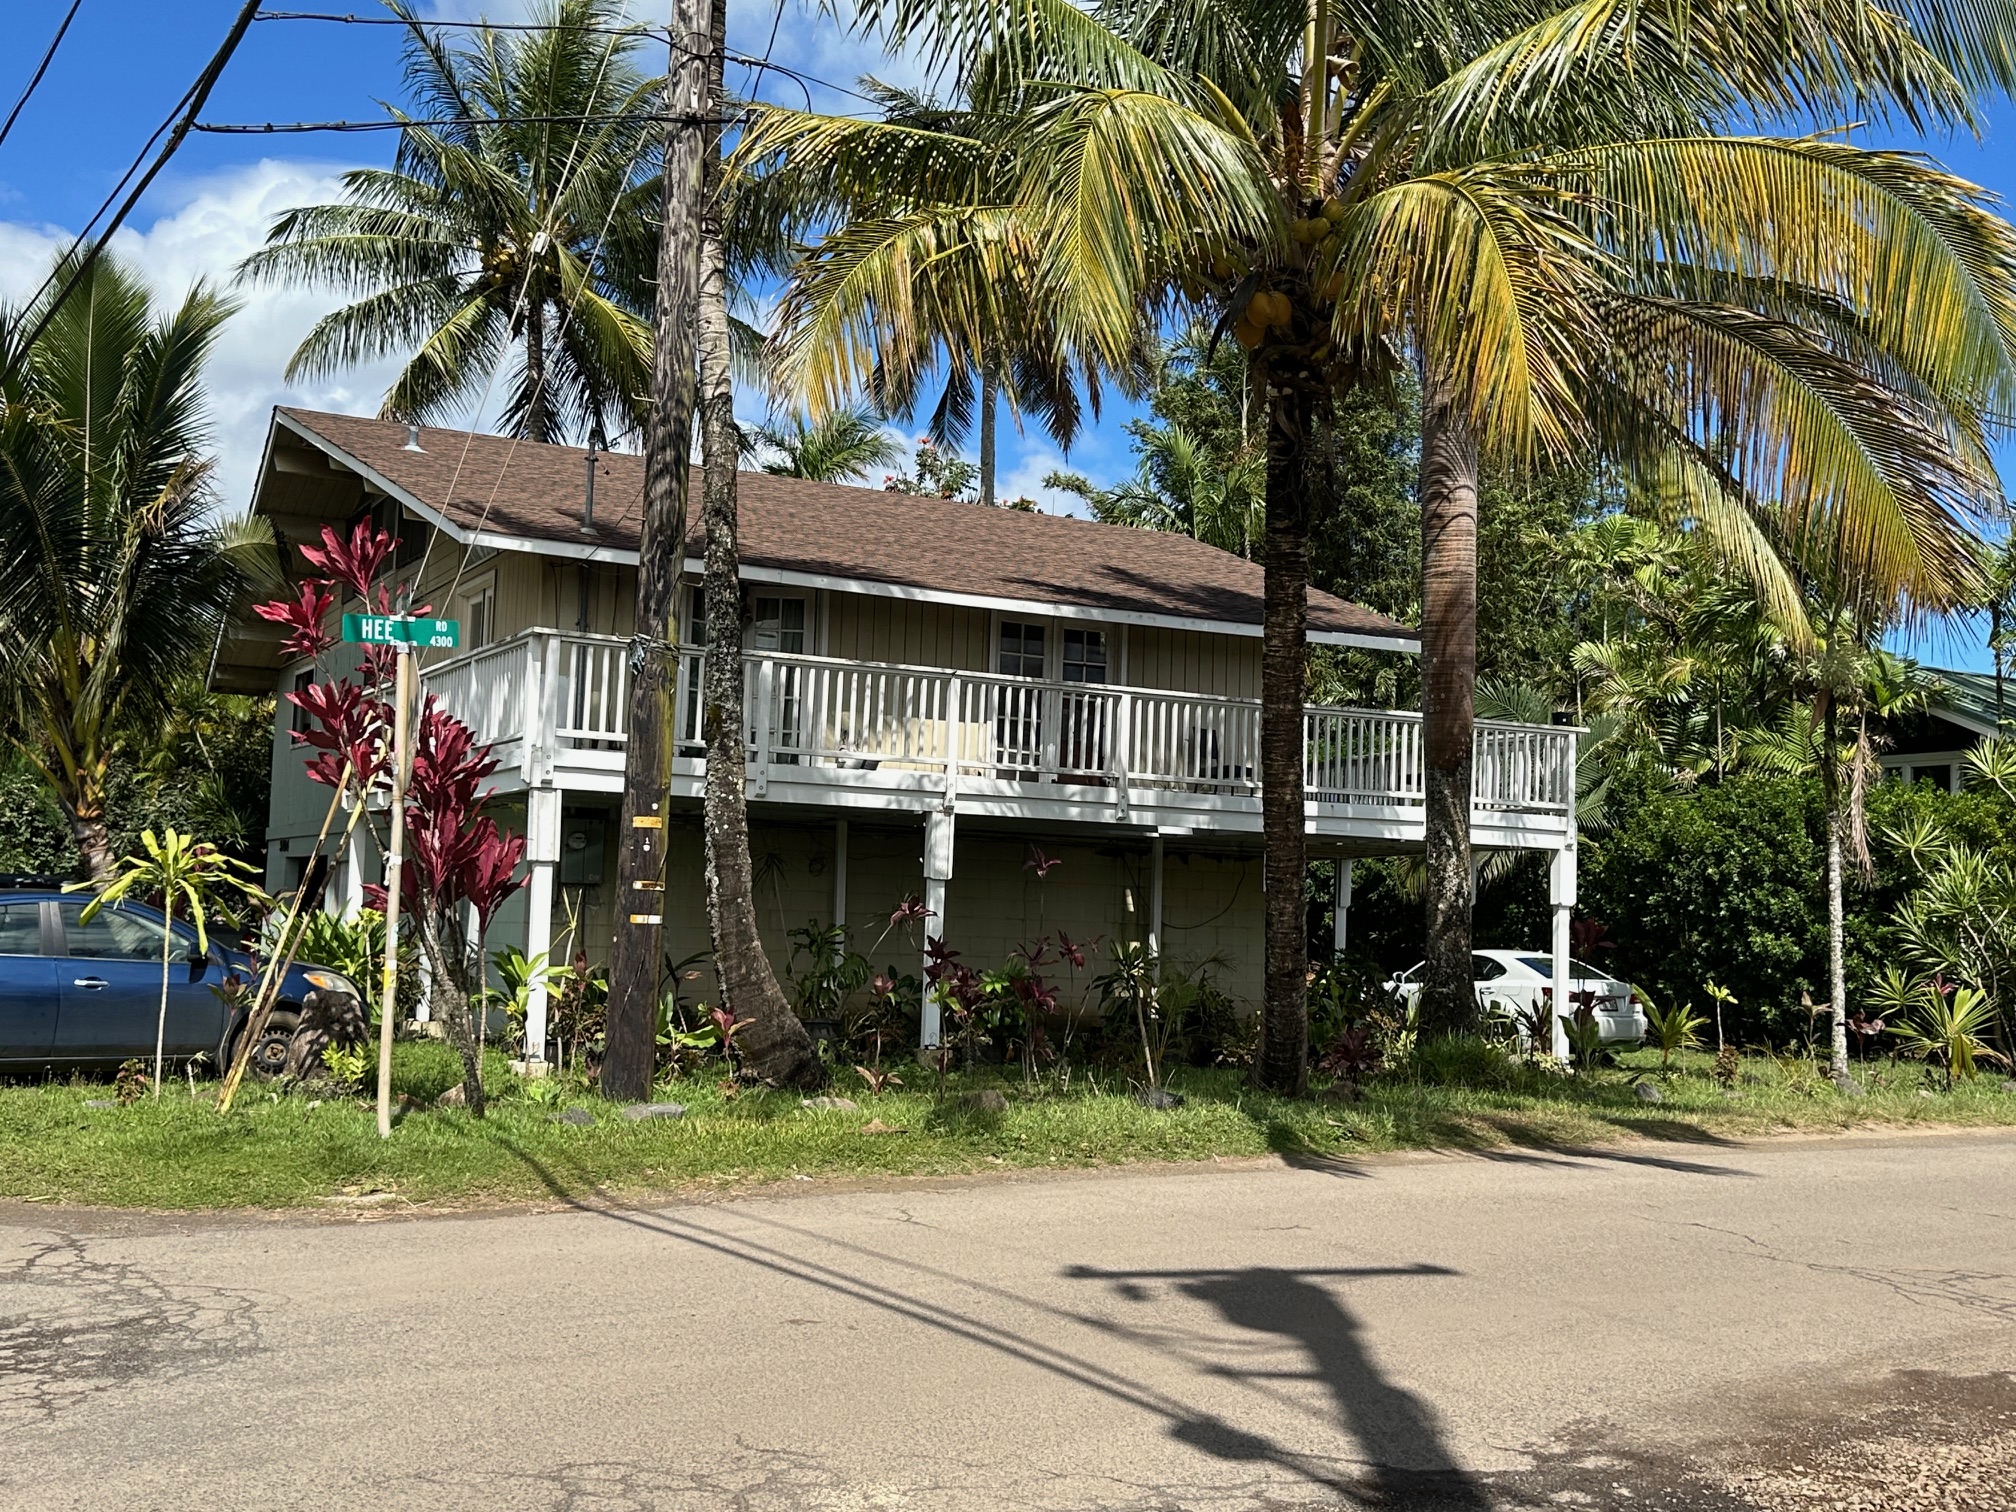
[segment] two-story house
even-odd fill
[[[842,920],[875,961],[916,971],[916,932],[887,929],[892,910],[914,894],[932,911],[928,926],[979,965],[1047,931],[1138,942],[1175,963],[1211,961],[1235,999],[1258,1001],[1262,959],[1259,775],[1261,568],[1186,537],[746,472],[740,485],[750,816],[759,919],[780,974],[792,971],[787,929]],[[614,843],[623,762],[642,480],[641,458],[363,418],[278,409],[252,501],[289,550],[368,511],[402,537],[397,561],[434,612],[461,620],[462,647],[422,660],[423,687],[496,747],[501,819],[527,833],[530,879],[491,935],[537,953],[606,959],[615,922]],[[1421,846],[1423,773],[1418,714],[1313,706],[1306,711],[1307,818],[1313,854],[1342,860]],[[1472,831],[1480,848],[1537,848],[1553,855],[1559,935],[1574,895],[1574,731],[1487,724],[1477,734]],[[687,537],[665,923],[669,959],[704,951],[698,710],[698,521]],[[276,717],[268,883],[285,889],[302,876],[328,796],[305,781],[284,699]],[[313,670],[280,662],[270,626],[241,625],[219,651],[219,686],[289,692]],[[1414,632],[1364,608],[1312,591],[1311,642],[1414,652]],[[374,859],[346,871],[336,901],[355,905]],[[1349,865],[1340,865],[1337,934],[1344,937]],[[544,1045],[544,1001],[534,1004],[530,1045]]]

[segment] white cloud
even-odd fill
[[[112,244],[113,253],[142,274],[163,303],[180,300],[199,280],[231,289],[243,306],[225,327],[205,373],[219,460],[218,487],[227,510],[245,509],[273,407],[277,404],[371,413],[391,380],[393,363],[369,364],[331,380],[290,384],[282,378],[289,358],[313,322],[339,302],[330,292],[233,284],[233,271],[240,260],[261,245],[272,217],[285,208],[337,198],[339,169],[328,165],[266,160],[187,182],[175,206],[142,231],[124,227]],[[0,297],[19,299],[33,292],[69,235],[57,228],[0,221]]]

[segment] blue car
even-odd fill
[[[0,1071],[109,1062],[153,1057],[160,1008],[162,939],[160,910],[131,903],[103,909],[87,923],[81,916],[90,896],[54,887],[0,886]],[[216,989],[234,974],[249,982],[255,978],[251,958],[211,936],[207,951],[199,947],[193,924],[174,921],[164,1051],[175,1061],[206,1054],[218,1065],[228,1064],[242,1032],[244,1008],[229,1012]],[[317,990],[362,995],[347,977],[321,966],[296,964],[287,972],[250,1069],[264,1076],[278,1071],[307,993]]]

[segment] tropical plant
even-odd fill
[[[468,410],[506,364],[513,366],[501,411],[507,430],[533,440],[562,441],[583,433],[601,445],[636,428],[651,385],[650,270],[656,237],[661,80],[641,75],[632,58],[642,37],[616,0],[539,0],[526,27],[452,35],[426,26],[403,0],[388,5],[405,26],[404,83],[416,114],[388,106],[400,138],[393,166],[348,170],[340,202],[289,209],[274,220],[265,246],[240,265],[246,279],[332,289],[356,298],[313,325],[288,365],[288,380],[329,375],[390,356],[403,361],[380,412],[422,423],[447,420]]]
[[[1690,1004],[1671,1003],[1663,1012],[1655,1003],[1645,1001],[1644,1010],[1653,1039],[1661,1053],[1660,1069],[1663,1073],[1669,1071],[1671,1058],[1675,1053],[1700,1047],[1700,1030],[1708,1023],[1706,1016],[1695,1013]]]
[[[1941,1065],[1949,1092],[1957,1079],[1976,1079],[1983,1061],[2008,1063],[2008,1057],[1986,1044],[1985,1034],[1992,1022],[1992,1008],[1985,994],[1972,987],[1954,986],[1947,990],[1929,983],[1921,993],[1914,1012],[1890,1027],[1904,1053]]]
[[[764,108],[742,141],[744,163],[788,174],[815,218],[844,223],[808,251],[779,306],[787,373],[824,408],[877,371],[919,367],[949,323],[924,303],[912,274],[927,258],[973,260],[1057,330],[1090,370],[1125,371],[1148,318],[1183,305],[1247,348],[1269,418],[1262,784],[1269,881],[1263,1083],[1297,1091],[1305,1073],[1301,704],[1305,685],[1306,463],[1312,417],[1339,392],[1388,382],[1397,358],[1421,373],[1428,869],[1428,1023],[1471,1024],[1468,849],[1478,476],[1481,460],[1594,451],[1670,483],[1666,497],[1777,595],[1788,579],[1766,561],[1779,543],[1848,577],[1908,582],[1914,603],[1942,603],[1949,503],[1982,501],[1991,486],[1982,421],[2010,388],[2009,237],[1971,189],[1917,160],[1836,141],[1718,135],[1759,115],[1893,112],[1914,120],[1968,120],[1970,91],[2016,76],[2007,8],[1984,5],[1960,28],[1928,2],[1882,19],[1808,0],[1633,4],[1593,18],[1549,4],[1306,11],[1214,0],[1171,8],[1119,0],[1089,14],[1059,0],[870,0],[858,13],[892,47],[919,49],[965,91],[966,114],[941,130]],[[987,311],[958,312],[970,348],[985,349]]]
[[[545,952],[529,956],[516,945],[506,945],[490,954],[490,963],[498,982],[497,988],[483,988],[483,1012],[486,1018],[493,1004],[504,1011],[510,1039],[520,1047],[520,1055],[529,1059],[544,1059],[543,1048],[524,1044],[531,997],[541,988],[556,996],[570,973],[565,965],[550,964]]]
[[[45,302],[0,312],[0,496],[0,735],[41,774],[60,804],[88,877],[107,883],[116,870],[106,811],[107,785],[116,745],[131,732],[165,727],[179,689],[200,672],[223,623],[251,590],[278,580],[270,525],[216,514],[202,369],[233,305],[200,284],[173,310],[156,310],[138,273],[105,256],[83,270],[60,263],[49,285],[77,284],[53,315]],[[30,350],[19,350],[18,336],[47,315],[49,322]]]
[[[87,924],[106,907],[116,907],[127,898],[159,895],[161,909],[161,983],[152,1094],[159,1098],[164,1056],[165,1031],[177,910],[183,909],[196,932],[198,952],[208,953],[207,910],[231,899],[256,906],[270,902],[256,880],[254,867],[172,828],[159,838],[151,829],[142,835],[143,854],[126,856],[117,875],[102,883],[73,885],[94,887],[96,895],[85,905],[79,920]]]
[[[838,483],[863,479],[876,469],[894,466],[902,460],[903,449],[878,416],[864,406],[832,412],[815,421],[797,413],[785,421],[764,424],[755,430],[754,440],[771,455],[760,457],[760,465],[766,473],[816,481]]]
[[[1355,1098],[1363,1081],[1379,1071],[1383,1063],[1383,1055],[1377,1043],[1376,1034],[1370,1025],[1361,1023],[1344,1028],[1331,1039],[1316,1065],[1317,1072],[1331,1076],[1344,1095]]]
[[[1721,1055],[1731,1049],[1724,1036],[1724,1008],[1734,1008],[1737,1004],[1737,999],[1731,991],[1710,980],[1704,984],[1703,991],[1715,1003],[1715,1020],[1718,1050],[1718,1060]]]

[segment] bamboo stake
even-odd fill
[[[255,998],[219,1096],[218,1114],[228,1113],[249,1062],[251,1052],[267,1023],[279,983],[291,964],[298,941],[290,945],[305,888],[296,889]],[[314,855],[320,855],[352,773],[352,766],[346,762],[317,837]]]

